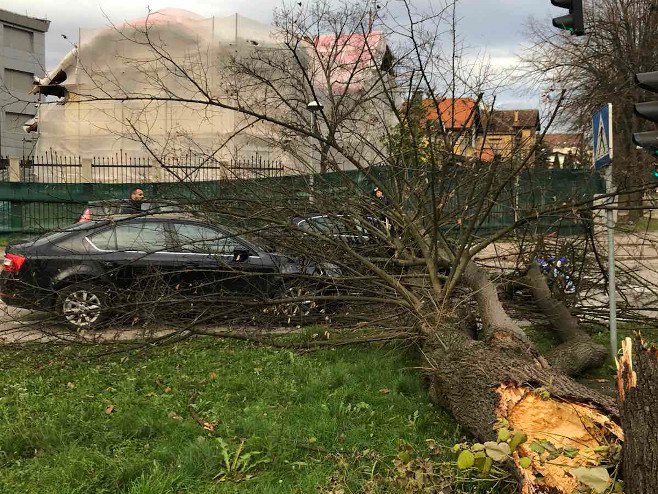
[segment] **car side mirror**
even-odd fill
[[[249,257],[251,253],[249,250],[243,249],[235,249],[233,252],[233,262],[245,262]]]

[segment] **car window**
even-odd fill
[[[305,219],[298,224],[300,228],[306,231],[318,233],[335,233],[335,226],[329,218],[322,216],[318,216]]]
[[[338,216],[317,216],[308,218],[300,222],[298,225],[302,230],[334,235],[353,235],[358,233],[362,233],[363,229],[355,222],[353,224],[342,217]]]
[[[245,248],[237,239],[229,235],[208,227],[202,225],[189,223],[178,223],[173,225],[176,233],[176,251],[189,252],[219,254],[232,254],[236,248]]]
[[[131,223],[123,223],[103,231],[90,236],[90,240],[97,249],[115,251],[129,251],[152,252],[167,250],[167,244],[164,224],[159,222],[133,222]]]

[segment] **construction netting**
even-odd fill
[[[205,18],[184,10],[166,9],[143,18],[103,29],[80,30],[80,43],[40,84],[42,92],[59,96],[58,100],[40,105],[38,117],[39,139],[35,155],[50,153],[83,158],[119,155],[168,158],[184,155],[212,156],[216,162],[257,154],[273,160],[271,140],[276,138],[269,127],[249,115],[217,106],[193,103],[210,99],[226,102],[227,92],[234,85],[227,67],[235,57],[257,50],[273,50],[280,46],[270,27],[238,15],[222,18]]]

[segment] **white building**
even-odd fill
[[[81,30],[79,45],[35,86],[35,91],[59,99],[40,106],[37,125],[40,136],[35,154],[53,153],[89,159],[96,157],[154,157],[166,163],[207,156],[216,164],[229,164],[243,158],[258,156],[266,160],[286,163],[290,174],[308,168],[318,153],[308,152],[311,139],[302,135],[290,135],[258,116],[264,113],[302,125],[311,119],[306,103],[313,99],[321,100],[330,114],[332,98],[326,92],[350,93],[378,83],[379,78],[368,76],[369,69],[380,69],[382,62],[393,58],[382,35],[355,36],[342,40],[345,57],[330,57],[331,40],[325,36],[303,42],[295,57],[280,35],[271,27],[238,15],[221,18],[205,18],[184,10],[166,9],[112,28]],[[314,76],[314,91],[304,85],[303,73],[324,73],[317,65],[332,66],[335,75],[330,81]],[[264,81],[240,74],[251,70],[268,74]],[[346,119],[341,128],[349,134],[350,124]],[[307,70],[298,69],[295,77],[295,64],[302,64]],[[208,99],[218,104],[206,105],[200,102]],[[240,110],[222,108],[223,103]],[[373,43],[365,50],[364,43]]]

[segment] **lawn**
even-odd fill
[[[409,472],[400,464],[421,465],[424,458],[432,458],[436,475],[442,460],[454,458],[447,450],[461,437],[455,421],[429,403],[417,366],[416,352],[396,346],[359,346],[300,353],[242,342],[206,338],[185,341],[164,348],[114,352],[118,347],[42,346],[0,349],[0,493],[128,493],[135,494],[240,492],[259,493],[402,492]],[[464,492],[475,492],[475,487],[464,486]]]

